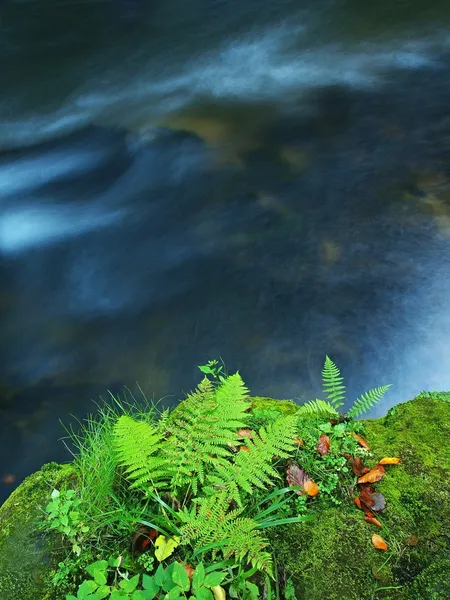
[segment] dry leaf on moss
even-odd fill
[[[397,457],[383,457],[379,462],[380,465],[385,465],[398,464],[401,460],[401,458]]]
[[[349,455],[347,457],[352,467],[353,473],[359,477],[367,473],[370,469],[364,466],[364,465],[360,457],[353,457]]]
[[[319,489],[316,483],[312,481],[306,472],[295,463],[290,463],[287,468],[286,475],[287,482],[289,486],[295,486],[302,487],[305,493],[310,496],[315,496],[319,493]],[[300,490],[296,490],[297,495],[301,495],[304,493]]]
[[[373,534],[372,537],[372,543],[375,548],[379,550],[387,550],[388,546],[386,542],[377,534]]]
[[[370,447],[366,440],[360,436],[353,432],[349,434],[349,435],[355,438],[360,445],[368,450],[370,450]]]
[[[327,454],[329,454],[328,453],[330,449],[331,441],[329,437],[325,434],[321,434],[319,438],[318,443],[316,448],[317,452],[323,456]]]
[[[365,516],[364,520],[377,526],[381,528],[382,526],[381,522],[377,519],[374,517]]]
[[[385,468],[379,464],[374,467],[367,473],[358,479],[358,483],[374,483],[381,480],[385,473]]]

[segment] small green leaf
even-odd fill
[[[114,567],[119,567],[121,563],[121,558],[120,556],[116,558],[112,557],[109,558],[108,561],[109,566]]]
[[[208,588],[202,587],[196,592],[196,596],[198,600],[214,600],[213,594],[212,593]]]
[[[175,583],[184,591],[188,591],[190,588],[190,581],[186,571],[183,566],[176,562],[173,565],[173,569],[172,578]]]
[[[122,580],[119,585],[120,589],[121,588],[128,593],[132,593],[136,588],[139,582],[140,576],[139,574],[128,580]]]
[[[148,600],[152,600],[156,595],[159,591],[161,586],[156,583],[155,578],[144,574],[143,577],[143,585],[145,592],[145,598]]]
[[[104,585],[103,585],[99,587],[95,593],[95,599],[97,600],[101,600],[109,596],[111,592],[111,590],[110,586]]]
[[[161,588],[167,579],[167,574],[164,569],[161,563],[155,573],[155,576],[154,576],[156,584]]]
[[[85,599],[88,595],[97,590],[98,586],[93,580],[86,580],[81,583],[81,584],[78,589],[77,596],[80,599]]]
[[[205,576],[204,584],[203,585],[207,587],[214,587],[220,585],[224,578],[225,578],[225,574],[220,572],[213,572]]]
[[[93,562],[86,567],[86,571],[93,577],[94,577],[94,572],[99,571],[101,571],[106,572],[106,571],[108,567],[108,562],[105,560],[101,560]]]
[[[111,594],[110,599],[108,600],[120,600],[124,598],[128,599],[129,597],[128,593],[123,590],[114,590]]]
[[[246,582],[246,586],[249,592],[250,592],[251,600],[255,600],[259,598],[259,591],[258,587],[254,584],[248,581]]]
[[[320,424],[318,428],[321,431],[327,433],[332,432],[332,427],[331,423],[327,422],[326,423]]]
[[[146,596],[145,596],[143,591],[139,590],[135,590],[132,595],[131,598],[133,600],[146,600]]]
[[[57,498],[61,495],[60,494],[59,490],[55,489],[54,488],[51,494],[51,498]]]
[[[72,551],[78,556],[80,556],[81,552],[81,548],[78,544],[74,543],[72,547]]]
[[[199,563],[196,568],[193,575],[192,586],[193,584],[193,590],[196,592],[202,586],[205,579],[205,571],[204,567],[202,563]]]
[[[174,600],[178,599],[183,592],[183,591],[180,587],[176,586],[175,586],[168,592],[167,596],[167,600]]]
[[[93,575],[94,579],[95,582],[100,586],[105,586],[107,582],[107,578],[105,572],[100,570],[95,570]]]
[[[89,531],[89,527],[85,525],[81,527],[81,532],[85,533]]]
[[[180,539],[177,535],[172,538],[168,538],[160,534],[155,541],[155,545],[156,549],[155,552],[155,556],[159,562],[163,561],[171,555],[175,549],[175,548],[179,546]]]

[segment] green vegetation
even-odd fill
[[[172,411],[159,412],[156,406],[115,400],[70,436],[76,448],[73,465],[44,469],[24,483],[0,510],[0,562],[0,581],[0,600],[71,600],[132,599],[254,600],[261,597],[273,600],[389,600],[447,600],[450,577],[445,575],[450,557],[450,463],[449,459],[450,403],[445,395],[427,394],[391,409],[383,419],[356,422],[353,417],[368,409],[385,394],[388,385],[362,394],[345,416],[338,412],[346,396],[342,376],[328,356],[323,371],[325,398],[300,407],[292,402],[251,397],[239,374],[227,375],[216,360],[200,368],[207,377]],[[42,547],[38,559],[26,557],[34,572],[21,573],[18,542],[29,546],[32,538]],[[353,498],[365,492],[385,501],[386,509],[363,505],[364,512],[356,507]],[[371,536],[380,533],[388,548],[384,551],[375,549]],[[381,474],[369,484],[357,485],[362,473],[377,473]],[[398,457],[396,464],[380,468],[382,457]],[[39,531],[30,535],[30,527],[39,522]]]

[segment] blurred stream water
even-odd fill
[[[450,265],[450,4],[383,0],[370,6],[350,0],[257,2],[253,0],[146,0],[57,1],[7,0],[0,10],[1,81],[0,123],[0,478],[12,473],[0,485],[0,501],[25,476],[49,460],[67,460],[60,423],[96,410],[91,400],[139,383],[149,397],[170,395],[165,402],[177,402],[200,378],[196,366],[221,355],[230,371],[239,369],[254,394],[303,400],[320,394],[320,372],[326,352],[342,368],[351,398],[373,385],[394,384],[375,416],[424,389],[450,389],[449,313]]]

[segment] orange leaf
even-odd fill
[[[133,536],[132,541],[132,551],[133,555],[138,555],[144,553],[150,546],[152,540],[158,536],[158,530],[144,526],[139,528],[138,532]]]
[[[386,458],[382,458],[379,462],[379,464],[383,465],[398,464],[401,460],[401,458],[397,457],[384,457]]]
[[[381,465],[376,465],[367,473],[358,479],[358,483],[374,483],[381,480],[385,473],[385,468]]]
[[[329,453],[331,441],[329,437],[325,434],[321,434],[319,438],[318,443],[316,448],[317,452],[323,456]]]
[[[364,519],[364,520],[377,526],[381,528],[382,526],[381,522],[377,519],[374,517],[370,517],[366,516]]]
[[[383,550],[387,550],[388,546],[386,542],[377,534],[373,534],[372,537],[372,543],[376,549]]]
[[[299,495],[305,493],[310,496],[315,496],[319,493],[319,489],[316,483],[312,481],[306,472],[295,463],[291,462],[287,468],[286,476],[287,482],[289,486],[295,486],[302,487],[304,491],[298,490],[294,491]]]
[[[370,447],[366,440],[360,436],[353,432],[349,434],[349,435],[355,438],[360,445],[368,450],[370,450]]]
[[[307,479],[304,484],[304,488],[308,496],[314,497],[314,496],[318,495],[320,490],[319,489],[318,485],[316,483],[309,479]]]
[[[297,447],[302,447],[304,444],[304,440],[300,437],[295,437],[294,440],[295,445],[299,446]]]
[[[363,475],[369,471],[369,469],[368,468],[364,466],[360,457],[353,457],[349,455],[348,459],[352,466],[352,469],[355,474],[359,477]]]
[[[355,497],[354,500],[355,505],[361,510],[362,508],[361,502],[359,497]]]
[[[253,437],[253,432],[249,429],[239,429],[237,432],[238,437],[242,437],[252,439]]]
[[[249,448],[247,446],[241,445],[243,446],[240,446],[239,450],[242,451],[246,452],[250,452]]]

